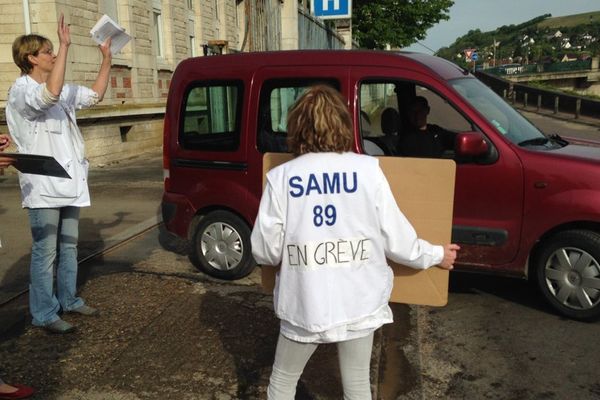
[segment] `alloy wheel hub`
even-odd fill
[[[579,286],[581,283],[581,276],[578,272],[574,271],[570,271],[567,276],[567,279],[569,283],[575,286]]]
[[[219,241],[216,246],[216,250],[221,253],[225,252],[227,249],[227,244],[223,241]]]

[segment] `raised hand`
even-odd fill
[[[110,58],[112,57],[111,48],[111,39],[109,36],[103,43],[99,45],[99,48],[102,54],[103,58]]]
[[[60,45],[68,46],[71,44],[70,29],[68,24],[65,24],[64,18],[64,14],[61,13],[58,24],[58,28],[57,31]]]

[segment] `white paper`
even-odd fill
[[[102,44],[109,36],[111,39],[111,53],[115,55],[131,40],[131,36],[126,33],[124,28],[120,26],[113,20],[105,14],[97,22],[90,32],[94,41],[99,44]]]

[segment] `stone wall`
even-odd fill
[[[244,25],[243,18],[237,18],[240,13],[243,17],[244,7],[243,2],[237,7],[235,1],[222,1],[216,2],[213,0],[200,0],[200,12],[196,20],[199,21],[198,36],[203,44],[207,43],[214,40],[224,40],[228,42],[226,51],[240,51],[240,30],[243,34]]]
[[[146,152],[155,152],[162,147],[164,109],[160,107],[150,108],[150,113],[142,115],[138,114],[115,116],[109,113],[103,116],[99,113],[99,118],[93,115],[78,118],[78,124],[85,140],[86,154],[92,166],[103,165],[134,157]],[[9,132],[4,121],[0,121],[0,132]],[[16,151],[13,145],[6,151]],[[8,168],[8,172],[13,170]]]
[[[130,100],[134,98],[132,87],[132,79],[131,68],[123,66],[112,66],[111,72],[109,86],[111,93],[110,97],[114,100],[120,100],[124,101],[128,99]]]
[[[0,0],[0,15],[2,15],[2,22],[0,25],[0,105],[6,98],[6,94],[10,86],[19,75],[19,70],[14,63],[12,57],[12,44],[15,38],[23,33],[23,20],[24,16],[21,7],[15,7],[12,3],[5,0]]]
[[[155,151],[162,147],[162,138],[163,120],[161,116],[157,116],[117,119],[111,118],[103,119],[99,121],[80,119],[79,124],[86,143],[86,154],[92,166],[107,164],[134,157],[144,153]]]
[[[78,120],[85,139],[88,156],[93,164],[112,162],[121,157],[126,158],[162,145],[162,120],[172,74],[180,61],[193,54],[202,55],[205,45],[217,43],[225,44],[224,53],[241,51],[246,28],[246,14],[253,3],[270,4],[274,7],[281,7],[284,13],[269,13],[274,26],[285,21],[283,41],[286,49],[297,48],[298,4],[296,0],[178,0],[47,0],[0,0],[0,8],[3,18],[0,28],[0,124],[0,132],[6,132],[4,108],[9,87],[20,74],[12,59],[12,43],[16,37],[29,31],[48,37],[58,48],[57,23],[60,14],[64,13],[66,22],[70,25],[72,44],[69,51],[65,81],[90,86],[94,83],[102,56],[88,33],[103,13],[110,13],[132,38],[119,54],[113,55],[111,74],[107,91],[101,107],[78,114]],[[160,13],[162,21],[162,56],[158,55],[157,31],[154,25],[154,12]],[[264,35],[264,29],[257,27],[254,35]],[[29,24],[25,17],[24,8],[28,4]]]

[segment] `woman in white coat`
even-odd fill
[[[56,53],[50,40],[35,33],[16,37],[12,49],[14,62],[20,69],[21,75],[10,88],[6,111],[7,122],[11,136],[19,152],[52,156],[64,167],[72,179],[28,174],[19,174],[22,197],[22,205],[28,212],[33,240],[30,270],[30,309],[33,324],[54,333],[66,333],[74,330],[74,326],[59,317],[59,310],[86,315],[95,315],[97,310],[84,304],[83,300],[76,296],[77,272],[77,251],[79,215],[80,208],[91,205],[87,182],[88,162],[85,156],[83,139],[75,119],[75,109],[91,107],[102,100],[107,88],[111,65],[110,40],[99,46],[102,59],[97,77],[91,88],[64,83],[68,51],[71,44],[70,30],[61,14],[58,24],[59,49]],[[53,273],[55,262],[57,267],[57,286],[54,294]]]
[[[451,270],[459,246],[452,244],[436,246],[418,238],[414,229],[399,209],[376,158],[351,152],[353,141],[352,121],[343,97],[334,89],[321,85],[307,89],[288,114],[288,134],[289,148],[296,158],[270,171],[251,238],[253,255],[259,265],[280,265],[274,290],[274,309],[281,322],[274,364],[268,388],[268,398],[272,400],[294,399],[297,382],[308,360],[320,343],[337,343],[345,400],[371,400],[369,368],[374,330],[393,320],[388,303],[392,289],[393,273],[385,258],[422,270],[435,265]]]

